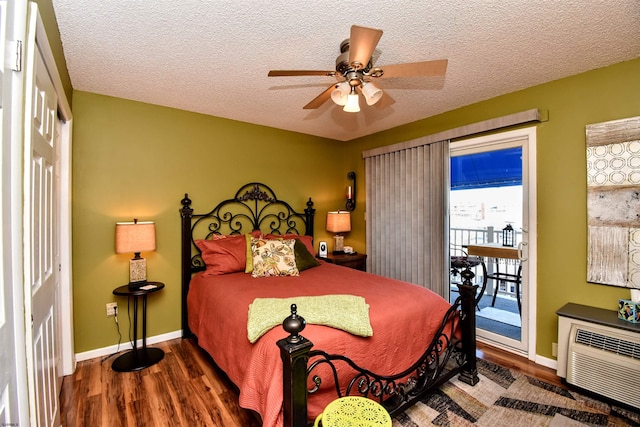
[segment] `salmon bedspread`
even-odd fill
[[[249,305],[257,298],[284,298],[338,294],[362,296],[370,307],[369,314],[373,335],[369,337],[357,336],[332,327],[308,324],[301,334],[313,343],[313,348],[333,354],[345,355],[359,365],[379,374],[395,374],[405,369],[417,360],[430,343],[450,305],[447,301],[428,289],[415,285],[332,264],[321,262],[320,266],[303,271],[299,276],[252,278],[251,274],[239,273],[205,277],[200,272],[192,278],[188,296],[189,326],[197,337],[199,345],[209,353],[217,364],[240,389],[239,403],[242,407],[259,412],[265,427],[278,427],[283,425],[282,405],[283,401],[282,363],[277,341],[288,336],[281,326],[277,326],[265,333],[253,345],[249,342],[247,328]],[[331,401],[336,398],[335,391],[324,384],[320,391],[309,396],[308,415],[311,420]],[[290,313],[283,313],[283,320]],[[298,311],[303,318],[305,312]]]

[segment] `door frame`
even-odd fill
[[[523,257],[528,261],[523,263],[522,280],[526,280],[527,286],[523,286],[523,300],[527,302],[522,307],[523,320],[522,339],[520,342],[513,340],[496,340],[497,334],[483,333],[478,335],[478,341],[485,342],[508,351],[519,354],[526,357],[530,360],[536,360],[536,330],[537,320],[536,316],[537,296],[537,229],[536,142],[537,128],[533,126],[524,128],[456,141],[450,143],[450,153],[469,149],[473,147],[488,147],[492,145],[503,144],[524,139],[528,141],[523,145],[523,168],[522,172],[523,186],[523,215],[523,227],[529,235],[523,248]],[[514,341],[513,345],[505,344],[504,341]]]
[[[27,22],[27,3],[16,0],[8,0],[5,5],[5,16],[4,20],[6,35],[2,59],[5,63],[5,73],[9,73],[10,86],[9,91],[10,99],[3,99],[3,125],[2,162],[0,169],[2,176],[2,236],[3,242],[2,263],[3,285],[12,287],[7,295],[10,299],[3,302],[8,309],[5,313],[8,326],[13,348],[7,350],[14,352],[14,359],[2,361],[2,368],[12,371],[15,378],[15,388],[7,387],[8,395],[3,397],[3,404],[9,404],[3,409],[12,415],[10,421],[29,425],[29,388],[27,374],[25,331],[26,326],[23,307],[24,299],[22,250],[23,246],[22,223],[22,176],[22,152],[24,105],[24,75],[22,68],[21,42],[25,39]],[[5,120],[5,114],[10,120]]]

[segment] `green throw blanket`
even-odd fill
[[[248,320],[248,338],[251,344],[272,328],[282,324],[283,320],[291,314],[291,304],[297,304],[297,314],[305,319],[308,324],[312,324],[328,326],[343,330],[355,335],[367,337],[374,335],[369,320],[369,306],[363,297],[351,295],[325,295],[323,296],[310,296],[286,298],[257,298],[249,305]]]

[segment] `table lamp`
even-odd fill
[[[116,253],[134,253],[134,257],[130,261],[130,276],[129,287],[133,289],[139,288],[147,282],[146,275],[146,260],[140,256],[141,252],[155,251],[156,247],[155,236],[155,223],[150,221],[142,222],[134,218],[134,222],[120,222],[116,223]]]
[[[336,233],[334,237],[335,242],[333,254],[344,254],[344,237],[338,233],[348,232],[351,230],[350,211],[333,211],[327,213],[326,231],[333,233]]]

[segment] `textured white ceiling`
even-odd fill
[[[419,0],[407,1],[373,0],[366,1],[334,0],[295,1],[287,0],[53,0],[73,89],[150,103],[339,140],[348,140],[398,126],[496,96],[640,56],[640,0]],[[384,33],[374,56],[376,66],[447,58],[449,62],[446,78],[403,78],[380,81],[378,85],[396,102],[383,108],[379,104],[369,107],[361,100],[361,113],[347,113],[330,101],[315,111],[301,108],[336,80],[329,77],[266,77],[270,69],[309,69],[332,70],[342,42],[353,24],[382,29]]]

